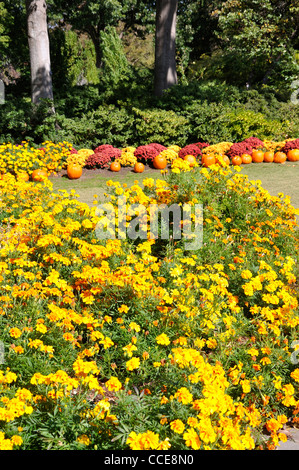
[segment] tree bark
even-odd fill
[[[102,54],[100,37],[100,33],[98,29],[91,26],[90,27],[86,29],[86,31],[89,35],[94,45],[96,57],[96,67],[100,69],[102,66]]]
[[[177,83],[176,60],[176,50],[175,46],[176,34],[176,22],[177,16],[178,0],[157,0],[156,5],[156,21],[155,44],[155,71],[154,92],[156,96],[161,96],[164,91]]]
[[[47,8],[45,0],[26,0],[27,22],[28,39],[30,55],[31,75],[32,103],[35,104],[39,104],[42,99],[49,99],[53,101],[53,94],[50,57],[50,52],[48,31],[47,24]]]

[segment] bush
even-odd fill
[[[168,146],[175,142],[182,147],[201,140],[214,144],[222,141],[239,142],[254,134],[261,139],[268,138],[279,140],[299,137],[299,121],[298,106],[292,103],[279,101],[269,87],[258,90],[237,88],[214,80],[204,83],[192,82],[188,85],[176,85],[166,92],[160,100],[152,97],[151,83],[152,75],[143,71],[135,71],[130,81],[124,80],[116,81],[112,87],[102,82],[97,86],[92,85],[54,90],[56,115],[50,115],[46,106],[33,111],[29,97],[14,97],[9,90],[6,103],[0,107],[1,131],[0,140],[18,142],[25,140],[33,140],[37,143],[47,140],[55,142],[66,140],[79,147],[95,147],[100,144],[108,143],[117,147],[138,146],[155,142]]]
[[[187,118],[170,110],[167,111],[162,109],[139,109],[135,107],[132,110],[134,118],[134,128],[136,129],[135,138],[139,145],[142,141],[146,144],[152,142],[161,142],[164,146],[169,146],[175,141],[178,145],[182,146],[186,144],[189,131],[189,123]]]

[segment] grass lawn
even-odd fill
[[[102,201],[106,190],[106,181],[110,179],[119,181],[121,184],[125,183],[130,187],[136,179],[140,182],[147,177],[160,177],[160,171],[148,168],[141,174],[134,173],[131,168],[122,168],[119,173],[107,171],[100,172],[93,176],[76,180],[70,180],[66,177],[52,177],[53,187],[55,191],[59,189],[64,189],[68,191],[74,189],[82,202],[92,205],[94,199],[94,195],[98,195]],[[286,195],[290,196],[292,205],[299,209],[299,162],[287,162],[283,164],[270,163],[242,165],[242,172],[248,175],[250,180],[260,180],[263,186],[270,194],[275,196],[280,192]]]

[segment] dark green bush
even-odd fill
[[[78,147],[95,147],[101,144],[108,144],[118,147],[129,145],[137,146],[153,142],[158,142],[164,145],[178,144],[182,146],[202,140],[211,143],[242,140],[252,135],[264,139],[280,140],[299,137],[299,113],[298,106],[288,101],[279,101],[269,86],[259,89],[243,89],[214,80],[207,82],[193,82],[188,85],[177,85],[168,90],[162,98],[157,99],[152,96],[150,72],[134,70],[131,82],[125,81],[117,83],[114,87],[106,88],[104,84],[54,89],[56,115],[51,115],[46,104],[37,110],[32,109],[29,96],[16,96],[10,91],[7,95],[6,103],[0,106],[0,142],[6,141],[17,142],[30,139],[38,144],[45,140],[61,141],[66,140]]]
[[[174,144],[174,143],[183,147],[187,142],[190,132],[189,119],[170,110],[168,111],[161,109],[147,109],[141,110],[137,108],[133,108],[134,118],[134,126],[136,138],[135,145],[146,144],[154,142],[160,143],[166,146]]]

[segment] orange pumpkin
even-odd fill
[[[120,163],[117,161],[113,161],[110,166],[110,170],[114,172],[116,172],[120,171],[121,167]]]
[[[48,177],[46,170],[41,169],[37,169],[33,171],[31,177],[33,181],[37,181],[38,182],[42,181]]]
[[[299,149],[291,149],[293,150],[289,150],[287,154],[287,160],[293,162],[299,161]]]
[[[143,172],[145,168],[144,164],[140,162],[136,162],[134,166],[134,172],[138,173],[142,173]]]
[[[67,174],[69,179],[77,179],[81,177],[83,172],[82,167],[81,165],[73,163],[67,166]]]
[[[284,163],[286,161],[287,157],[287,155],[283,152],[276,152],[274,155],[274,162],[277,163]]]
[[[252,152],[252,161],[255,163],[259,163],[263,162],[264,158],[264,152],[260,150],[254,149]]]
[[[183,158],[184,160],[188,162],[191,167],[192,167],[196,164],[196,160],[195,156],[191,155],[185,155]]]
[[[252,158],[251,155],[244,153],[241,157],[243,165],[244,164],[250,164],[252,162]]]
[[[26,172],[21,172],[17,174],[17,179],[20,180],[25,181],[25,182],[29,181],[29,174]]]
[[[153,164],[154,168],[158,169],[162,169],[166,168],[167,164],[167,161],[165,157],[160,155],[157,155],[153,160]]]
[[[266,151],[264,154],[264,162],[269,163],[273,162],[274,160],[274,152],[270,151]]]
[[[228,156],[227,155],[219,154],[216,158],[216,164],[225,165],[223,166],[227,165],[230,165],[230,160]]]
[[[208,167],[215,164],[216,163],[216,159],[214,155],[207,154],[202,157],[202,163],[204,167]]]
[[[237,156],[239,155],[232,157],[232,165],[237,166],[237,165],[241,165],[242,164],[242,160],[241,156]]]

